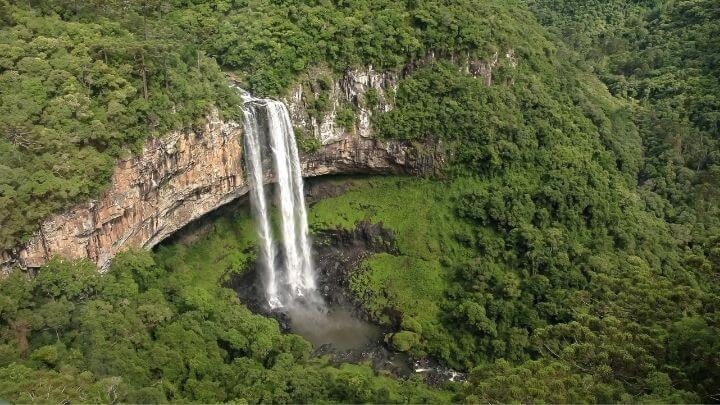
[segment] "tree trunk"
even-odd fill
[[[141,52],[141,72],[143,84],[143,96],[145,100],[148,100],[148,87],[146,69],[144,58],[144,52]]]

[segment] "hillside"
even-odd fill
[[[133,249],[117,255],[106,273],[99,273],[93,262],[54,259],[40,269],[15,269],[0,282],[0,398],[16,402],[374,402],[489,402],[716,402],[720,393],[720,224],[718,220],[720,85],[720,6],[709,0],[657,1],[346,1],[188,1],[72,2],[44,0],[22,5],[0,1],[0,248],[11,248],[27,240],[49,216],[95,197],[108,188],[115,160],[140,152],[147,139],[202,125],[214,110],[223,121],[240,120],[240,96],[228,86],[228,75],[253,94],[294,100],[293,89],[305,89],[298,101],[310,121],[321,121],[331,110],[337,127],[352,135],[366,116],[376,142],[400,143],[420,161],[429,145],[441,145],[445,158],[441,169],[421,176],[377,176],[329,179],[343,191],[320,197],[310,205],[308,220],[318,250],[329,231],[349,236],[367,222],[393,236],[384,250],[370,252],[346,274],[347,294],[368,320],[383,329],[383,348],[417,359],[430,359],[464,374],[466,381],[427,385],[419,376],[401,377],[366,364],[337,363],[332,356],[320,356],[304,337],[282,331],[282,321],[252,313],[233,291],[239,277],[254,271],[259,243],[247,204],[227,216],[211,217],[193,237],[174,239],[151,252]],[[370,89],[348,101],[337,101],[337,85],[352,71],[370,68],[393,76],[392,85]],[[293,121],[302,156],[323,160],[323,144]]]

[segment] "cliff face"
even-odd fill
[[[104,267],[118,251],[131,247],[151,247],[190,221],[246,192],[241,159],[242,151],[239,141],[241,127],[234,122],[223,122],[212,115],[203,129],[195,131],[177,131],[162,138],[149,140],[140,155],[116,162],[110,188],[98,199],[85,203],[45,221],[39,232],[24,245],[12,251],[3,252],[0,256],[3,269],[15,264],[23,267],[40,267],[56,254],[69,259],[88,258]]]
[[[427,140],[423,143],[413,143],[394,141],[383,141],[375,138],[371,125],[371,116],[381,111],[390,111],[393,107],[393,93],[397,88],[398,76],[390,72],[377,72],[371,67],[347,71],[339,80],[331,82],[326,90],[316,90],[302,82],[293,87],[284,101],[288,107],[293,124],[321,142],[322,148],[316,153],[304,154],[301,158],[304,168],[303,172],[305,176],[313,176],[342,173],[400,173],[416,175],[433,174],[438,172],[445,154],[443,145],[433,140]],[[342,107],[351,108],[355,115],[353,128],[347,130],[337,123],[338,112]],[[321,114],[312,114],[309,107],[310,101],[321,96],[322,91],[327,93],[329,108]],[[367,102],[367,94],[373,92],[372,103]]]
[[[377,72],[371,67],[360,69],[347,71],[340,80],[332,81],[327,89],[320,89],[305,82],[300,82],[290,90],[289,97],[284,100],[287,106],[292,120],[294,124],[326,145],[343,139],[348,131],[336,122],[339,109],[345,106],[351,106],[355,112],[355,124],[352,132],[362,138],[372,137],[371,118],[375,111],[388,111],[393,108],[393,102],[391,94],[397,89],[398,81],[398,76],[390,72]],[[327,93],[329,108],[320,114],[311,112],[309,106],[313,101],[321,97],[323,92]],[[369,92],[373,92],[373,103],[367,103],[366,96]],[[321,76],[323,73],[311,72],[308,81],[312,81],[314,76]]]
[[[38,232],[25,244],[14,249],[0,252],[0,276],[14,267],[33,268],[43,266],[53,255],[73,259],[88,258],[105,269],[116,253],[132,247],[151,248],[190,222],[247,193],[242,146],[242,129],[239,123],[222,121],[213,113],[203,129],[178,131],[161,138],[149,140],[139,155],[116,163],[111,186],[98,199],[80,204],[45,221]],[[511,48],[501,56],[496,52],[489,61],[472,60],[461,55],[437,55],[433,52],[405,67],[399,74],[376,71],[371,67],[349,71],[339,79],[316,87],[318,77],[310,73],[307,80],[293,87],[285,100],[294,125],[321,142],[319,151],[301,154],[304,177],[332,174],[383,173],[422,175],[438,173],[447,155],[443,143],[433,140],[417,143],[374,139],[371,123],[372,114],[393,109],[394,96],[400,77],[438,59],[450,60],[462,70],[491,86],[494,71],[503,67],[517,68],[518,62]],[[347,128],[337,123],[341,110],[353,110],[354,124]],[[320,112],[315,105],[319,99],[327,105]]]
[[[68,211],[54,216],[43,223],[40,230],[25,244],[9,251],[0,252],[0,274],[15,266],[33,268],[43,266],[53,255],[71,259],[89,258],[101,268],[106,268],[116,253],[132,247],[151,248],[190,222],[248,192],[245,176],[242,148],[242,128],[237,122],[224,122],[212,114],[203,129],[178,131],[161,138],[149,140],[140,155],[116,162],[111,187],[96,200],[80,204]],[[442,145],[429,141],[423,145],[394,141],[386,142],[370,137],[369,114],[358,113],[355,130],[346,131],[334,125],[334,116],[329,115],[323,120],[310,121],[306,106],[301,97],[288,101],[295,126],[309,128],[324,144],[318,151],[301,155],[304,176],[350,173],[395,173],[424,174],[438,171],[444,156]],[[378,81],[375,73],[365,74],[355,72],[332,85],[335,91],[330,97],[334,106],[346,101],[372,87],[383,90],[392,82]]]
[[[33,268],[43,266],[53,255],[73,259],[88,258],[104,269],[116,253],[132,247],[151,248],[190,222],[247,193],[242,147],[242,128],[237,122],[223,122],[213,113],[203,129],[178,131],[161,138],[149,140],[140,155],[116,162],[111,186],[98,199],[78,205],[45,221],[38,232],[25,244],[14,249],[0,252],[0,276],[14,267]],[[285,100],[294,126],[320,141],[322,146],[317,152],[301,154],[304,177],[351,173],[437,174],[446,157],[444,144],[429,139],[422,144],[374,139],[371,124],[372,114],[393,109],[394,94],[400,77],[438,59],[450,60],[462,70],[491,86],[494,71],[504,66],[515,69],[518,62],[511,48],[501,56],[496,52],[489,61],[472,60],[460,55],[437,55],[433,52],[407,66],[398,74],[376,71],[371,67],[349,71],[340,79],[326,83],[322,89],[307,83],[317,79],[311,72],[305,81],[292,88]],[[340,110],[353,110],[354,124],[347,129],[337,123]],[[320,112],[314,105],[317,100],[326,100],[326,108]]]

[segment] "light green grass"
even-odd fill
[[[442,297],[446,283],[442,276],[442,269],[436,261],[423,259],[405,255],[395,256],[385,253],[381,253],[371,256],[364,264],[363,271],[356,273],[351,280],[351,287],[356,295],[364,300],[365,305],[375,318],[386,324],[391,321],[383,312],[383,308],[394,308],[402,311],[404,319],[411,318],[421,321],[423,327],[428,326],[437,319],[439,311],[438,304]]]
[[[406,325],[420,325],[414,328],[435,336],[441,328],[440,309],[451,273],[451,265],[455,260],[467,255],[467,251],[458,241],[458,236],[469,233],[468,225],[457,218],[452,208],[454,199],[462,189],[461,183],[400,177],[371,177],[362,179],[354,179],[352,190],[340,196],[323,200],[311,207],[309,221],[313,229],[354,229],[359,221],[379,223],[394,233],[398,254],[380,253],[369,257],[351,279],[350,285],[353,292],[363,303],[375,320],[387,325],[393,323],[389,313],[400,314],[403,328],[410,328]],[[421,354],[422,348],[415,347],[413,351]]]
[[[381,224],[394,232],[399,250],[403,254],[430,260],[436,260],[440,257],[453,256],[460,253],[458,245],[452,242],[453,235],[466,232],[467,226],[456,218],[451,202],[457,194],[456,184],[406,177],[371,177],[363,179],[354,179],[352,190],[340,196],[323,200],[311,207],[309,214],[309,222],[313,230],[326,229],[354,229],[358,222],[365,220]]]
[[[156,250],[156,260],[162,265],[176,273],[182,273],[195,285],[207,288],[213,287],[226,280],[229,275],[242,273],[255,258],[256,233],[249,211],[246,206],[232,217],[223,216],[212,221],[209,231],[188,244],[178,243],[161,246]]]

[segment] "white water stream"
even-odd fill
[[[299,157],[294,134],[287,108],[283,103],[273,100],[256,98],[243,91],[243,104],[245,135],[245,154],[253,208],[257,225],[261,256],[260,260],[264,270],[263,280],[269,307],[276,308],[291,305],[298,298],[315,299],[316,284],[311,254],[307,216]],[[265,187],[263,173],[263,159],[267,159],[268,152],[272,155],[272,172],[277,188],[282,256],[277,254],[272,233],[268,197]]]

